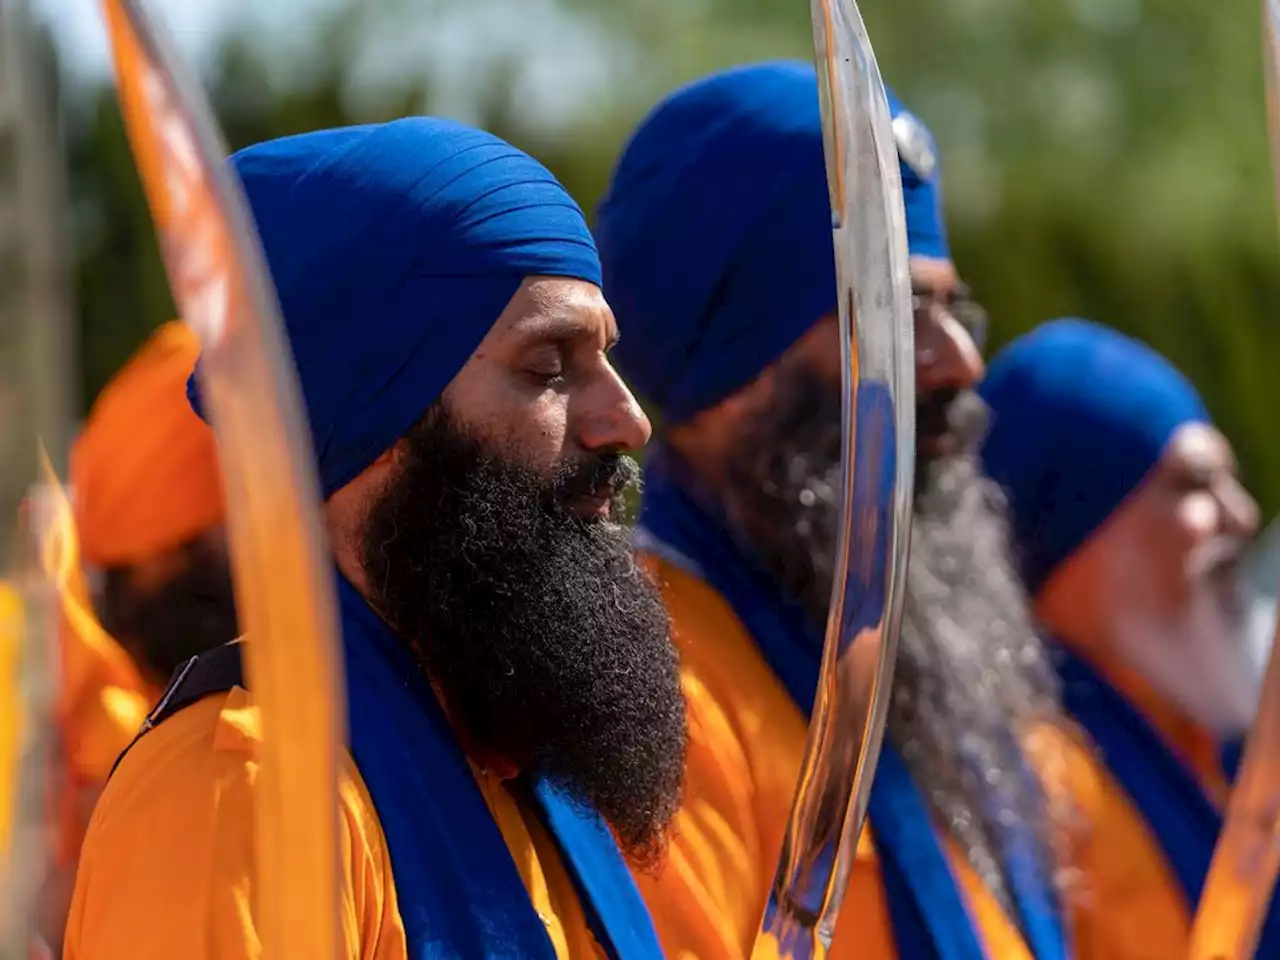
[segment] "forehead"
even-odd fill
[[[1236,464],[1234,453],[1225,436],[1214,426],[1204,423],[1188,423],[1178,428],[1167,444],[1161,458],[1161,470],[1176,473],[1197,472],[1222,469],[1235,470]]]
[[[958,284],[958,276],[955,266],[950,260],[919,256],[911,256],[909,260],[910,276],[914,288],[947,290]]]
[[[524,282],[483,341],[477,353],[500,347],[518,347],[522,345],[550,341],[595,341],[606,347],[617,337],[616,322],[599,288],[585,281],[564,278],[534,277]]]

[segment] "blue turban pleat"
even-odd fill
[[[1101,526],[1154,468],[1173,434],[1186,423],[1210,421],[1209,415],[1193,385],[1170,362],[1147,346],[1112,329],[1079,319],[1060,319],[1045,324],[1008,345],[993,358],[979,390],[991,411],[991,426],[982,448],[983,467],[1008,495],[1014,540],[1028,588],[1033,592]]]
[[[772,62],[730,69],[681,88],[658,105],[637,128],[619,159],[595,221],[608,297],[623,335],[614,356],[630,383],[659,409],[667,423],[677,423],[735,393],[758,376],[820,318],[836,310],[836,280],[816,74],[811,63]],[[946,256],[935,164],[926,178],[903,161],[903,183],[912,192],[907,202],[909,233],[923,255]],[[924,127],[914,120],[911,129],[926,138],[930,158],[937,157]],[[894,116],[908,116],[894,97]]]
[[[536,161],[492,135],[444,120],[413,118],[382,125],[319,132],[258,145],[234,156],[276,286],[302,389],[325,496],[344,486],[408,430],[462,368],[526,277],[547,274],[600,283],[599,261],[582,213],[558,182]],[[338,576],[350,749],[376,808],[391,858],[408,957],[553,958],[556,953],[436,695],[403,644],[348,581]],[[596,943],[611,960],[645,960],[662,955],[651,920],[609,828],[599,816],[540,778],[529,777],[529,806],[554,842]],[[188,387],[199,410],[195,378]]]
[[[525,278],[538,274],[601,282],[596,247],[578,206],[548,170],[526,154],[491,134],[451,121],[417,116],[384,124],[322,131],[263,143],[237,153],[231,161],[244,187],[276,287],[302,387],[325,497],[344,486],[408,430],[466,363]]]

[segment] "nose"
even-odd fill
[[[583,415],[579,431],[579,441],[584,449],[591,451],[612,450],[639,450],[647,444],[652,434],[651,423],[635,397],[611,365],[606,361],[600,374],[596,388],[591,391],[592,397],[590,405]]]
[[[923,394],[944,389],[962,389],[971,387],[980,380],[984,372],[983,360],[974,339],[962,324],[943,307],[933,306],[926,317],[918,317],[915,324],[917,392]]]
[[[1225,533],[1247,539],[1252,538],[1257,532],[1260,522],[1260,511],[1257,503],[1235,476],[1229,476],[1223,480],[1218,496],[1222,507],[1223,524]]]

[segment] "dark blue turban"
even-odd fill
[[[731,69],[705,78],[670,95],[639,125],[619,160],[597,215],[596,231],[605,278],[605,292],[623,333],[615,354],[618,367],[636,389],[658,407],[667,423],[678,423],[728,397],[752,381],[822,317],[836,310],[837,298],[831,223],[816,76],[813,65],[797,62],[774,62]],[[912,254],[947,257],[939,194],[936,151],[927,130],[890,95],[900,155]]]
[[[1004,488],[1009,499],[1014,543],[1029,591],[1037,592],[1051,573],[1099,529],[1156,465],[1171,436],[1184,424],[1211,419],[1194,387],[1173,365],[1149,347],[1114,330],[1079,319],[1052,320],[1011,343],[992,359],[979,391],[991,409],[991,427],[981,452],[986,472]]]
[[[278,293],[310,423],[324,496],[339,490],[399,439],[438,397],[480,343],[527,276],[562,276],[600,285],[599,258],[581,210],[555,178],[537,161],[493,135],[451,121],[418,117],[382,124],[316,132],[255,145],[231,158],[244,187]],[[193,377],[192,402],[200,409]]]

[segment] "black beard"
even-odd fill
[[[119,641],[151,684],[162,688],[189,658],[236,639],[239,631],[229,562],[225,552],[203,539],[196,539],[180,547],[181,564],[177,573],[159,587],[144,594],[137,590],[130,568],[109,568],[104,571],[103,587],[97,605],[103,628]]]
[[[563,466],[553,478],[542,477],[509,457],[496,456],[461,429],[443,406],[434,407],[407,435],[403,468],[371,512],[362,549],[373,604],[417,658],[472,745],[517,764],[528,775],[546,777],[574,800],[599,812],[612,828],[624,852],[639,865],[652,865],[663,851],[666,829],[680,801],[685,750],[685,708],[667,615],[656,587],[635,559],[628,528],[609,520],[580,518],[571,506],[599,492],[613,492],[617,510],[624,490],[638,479],[637,464],[621,454],[600,454]]]
[[[1013,841],[1007,824],[1011,821],[1037,839],[1046,875],[1056,876],[1054,850],[1055,813],[1029,767],[1021,742],[1034,723],[1056,716],[1056,681],[1032,625],[1026,600],[1009,557],[1002,499],[996,487],[983,476],[972,451],[985,428],[985,408],[970,390],[923,398],[920,406],[931,411],[930,433],[943,428],[960,440],[962,453],[920,462],[896,677],[887,731],[930,804],[937,822],[948,827],[990,889],[1011,909],[1002,865]],[[729,466],[728,513],[755,553],[821,630],[826,623],[834,569],[840,498],[841,403],[839,389],[801,365],[781,366],[772,403],[745,420]]]

